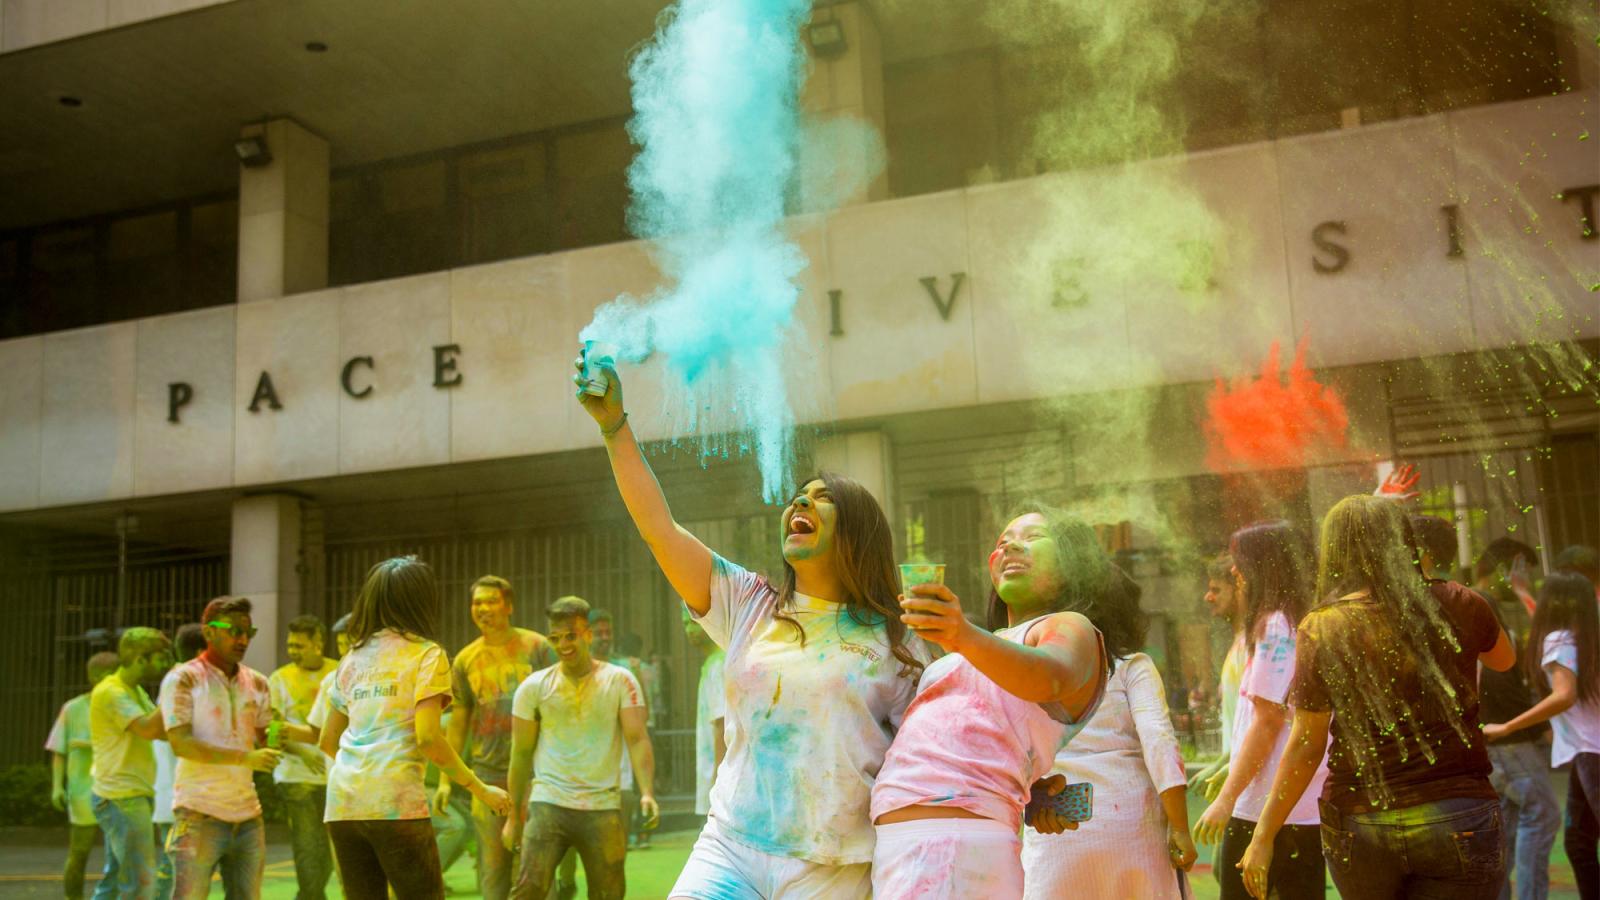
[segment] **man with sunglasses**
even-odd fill
[[[251,623],[251,604],[247,598],[225,596],[211,600],[200,619],[207,647],[197,658],[176,668],[171,692],[164,692],[161,699],[168,739],[178,760],[174,786],[174,822],[167,845],[174,865],[174,900],[196,900],[207,896],[213,874],[220,867],[226,897],[247,900],[259,899],[265,860],[265,839],[260,805],[252,780],[252,771],[271,772],[283,756],[277,747],[287,740],[314,745],[316,735],[306,726],[273,719],[267,677],[241,663],[256,630]]]

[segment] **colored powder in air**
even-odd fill
[[[795,281],[807,261],[782,231],[786,197],[797,175],[798,154],[805,141],[797,103],[806,65],[798,31],[810,13],[810,0],[681,0],[664,15],[655,37],[630,64],[634,113],[627,129],[640,150],[629,170],[629,227],[635,235],[650,240],[668,285],[644,299],[623,295],[600,309],[579,339],[604,341],[618,348],[618,360],[638,362],[659,351],[675,376],[664,388],[670,404],[681,403],[687,417],[677,428],[706,437],[720,426],[752,435],[766,501],[778,501],[786,489],[794,418],[786,391],[782,351],[799,293]]]
[[[1207,418],[1204,427],[1208,443],[1207,464],[1213,471],[1224,472],[1250,468],[1303,467],[1314,450],[1346,446],[1349,418],[1344,403],[1334,390],[1317,382],[1305,363],[1306,340],[1301,341],[1287,373],[1280,372],[1280,346],[1274,341],[1258,378],[1242,378],[1227,386],[1220,378],[1206,400]]]

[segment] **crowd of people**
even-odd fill
[[[1314,541],[1289,521],[1260,521],[1238,530],[1207,568],[1206,604],[1234,635],[1220,675],[1224,753],[1189,779],[1155,663],[1145,654],[1141,586],[1108,555],[1091,527],[1049,506],[1025,508],[1005,525],[988,557],[987,618],[976,623],[944,583],[900,585],[889,523],[877,499],[851,478],[826,472],[803,483],[781,513],[782,569],[770,580],[719,556],[677,522],[630,428],[616,372],[605,368],[605,392],[579,390],[579,401],[598,424],[625,509],[679,599],[688,640],[704,654],[696,695],[696,811],[707,819],[669,896],[676,898],[1186,898],[1198,843],[1217,845],[1213,864],[1224,898],[1322,898],[1328,876],[1345,898],[1456,897],[1543,897],[1559,813],[1550,767],[1571,765],[1565,845],[1583,898],[1600,897],[1600,606],[1594,550],[1568,549],[1544,572],[1535,549],[1500,539],[1479,557],[1470,586],[1451,580],[1458,551],[1454,524],[1408,512],[1409,471],[1333,506]],[[444,872],[475,835],[479,887],[485,898],[570,896],[578,860],[592,899],[625,896],[625,855],[658,822],[650,682],[658,680],[626,645],[613,657],[611,617],[570,595],[547,604],[544,633],[514,626],[515,587],[496,575],[478,578],[466,599],[480,637],[451,657],[439,644],[440,594],[428,564],[406,556],[375,565],[348,615],[332,627],[340,658],[328,659],[323,624],[308,616],[288,623],[287,664],[266,677],[242,663],[255,631],[247,598],[219,597],[174,637],[135,627],[90,662],[91,693],[66,704],[50,736],[56,800],[72,821],[65,890],[78,898],[96,828],[105,835],[107,866],[95,896],[204,898],[218,873],[228,897],[260,896],[266,842],[252,772],[272,772],[289,823],[300,898],[320,897],[335,873],[349,898],[440,898]],[[1190,793],[1208,802],[1190,834]]]

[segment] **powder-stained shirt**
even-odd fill
[[[415,708],[425,700],[443,695],[448,706],[450,690],[450,663],[444,651],[434,642],[386,629],[374,634],[344,657],[325,691],[328,706],[349,718],[333,763],[329,770],[325,821],[428,819],[429,799],[424,780],[426,761],[415,733]]]
[[[725,653],[720,648],[708,655],[702,665],[697,691],[696,740],[696,814],[703,816],[709,814],[711,786],[715,775],[715,737],[714,724],[725,717],[726,703],[724,683]]]
[[[1394,621],[1388,610],[1363,596],[1344,597],[1321,605],[1302,618],[1298,632],[1296,673],[1290,701],[1295,708],[1332,713],[1329,773],[1322,797],[1345,813],[1408,807],[1447,798],[1497,798],[1488,778],[1491,768],[1480,725],[1476,680],[1479,654],[1492,650],[1502,632],[1485,599],[1457,583],[1431,583],[1430,592],[1454,635],[1454,647],[1439,640],[1436,656],[1456,700],[1447,706],[1429,702],[1421,661],[1409,651],[1398,629],[1424,629],[1425,623]],[[1382,722],[1361,715],[1351,701],[1366,684],[1388,685],[1384,699],[1394,710],[1394,718]],[[1359,753],[1357,747],[1371,747],[1370,753]]]
[[[1580,753],[1600,753],[1600,703],[1579,701],[1552,719],[1553,740],[1552,747],[1552,766],[1563,766]],[[1542,649],[1541,666],[1548,677],[1553,667],[1558,665],[1567,669],[1580,679],[1587,675],[1579,669],[1578,652],[1572,631],[1560,630],[1546,635]]]
[[[326,674],[320,683],[318,693],[307,716],[307,724],[319,730],[325,726],[329,709],[328,700],[328,690],[337,671],[335,666],[335,670]]]
[[[268,679],[272,709],[286,721],[298,725],[308,725],[310,711],[315,704],[322,681],[336,669],[337,661],[324,658],[322,666],[316,670],[307,670],[293,663],[280,667]],[[291,753],[285,753],[274,772],[274,780],[278,783],[326,784],[326,772],[314,773],[304,760]]]
[[[1249,657],[1249,644],[1244,635],[1240,633],[1235,635],[1224,660],[1219,679],[1219,718],[1222,755],[1227,756],[1232,754],[1234,726],[1239,699],[1239,691],[1245,665]]]
[[[214,747],[247,753],[257,748],[259,731],[271,722],[270,693],[266,676],[240,663],[231,677],[202,655],[176,667],[171,691],[162,693],[162,710],[168,732],[187,725],[194,739]],[[230,765],[203,762],[179,756],[174,775],[174,806],[227,822],[238,823],[258,817],[262,813],[249,767],[241,763]]]
[[[1245,665],[1240,684],[1232,741],[1236,753],[1255,719],[1254,697],[1277,705],[1287,705],[1295,670],[1296,644],[1295,632],[1283,612],[1274,612],[1264,622],[1261,635]],[[1280,729],[1261,769],[1239,794],[1232,815],[1250,823],[1258,821],[1270,794],[1280,759],[1288,742],[1290,727],[1287,720]],[[1328,773],[1325,763],[1318,767],[1306,789],[1286,820],[1288,825],[1315,825],[1321,823],[1317,802]]]
[[[175,822],[174,805],[174,785],[176,766],[176,757],[166,739],[152,742],[156,761],[156,776],[154,784],[154,808],[152,814],[152,821],[159,824],[171,824]],[[160,707],[162,699],[172,692],[179,671],[175,666],[164,674],[155,703]]]
[[[540,724],[534,759],[534,778],[529,800],[577,810],[608,810],[621,808],[619,768],[624,742],[620,720],[621,710],[644,707],[643,693],[637,678],[626,668],[595,660],[589,674],[572,680],[558,664],[541,670],[526,679],[514,694],[514,717]]]
[[[1099,672],[1092,700],[1076,719],[1059,701],[1039,702],[1025,700],[1004,689],[959,653],[949,653],[927,666],[899,731],[887,753],[871,793],[871,819],[917,805],[962,809],[1020,831],[1032,784],[1049,773],[1058,752],[1087,724],[1103,699],[1107,673]],[[995,637],[1025,645],[1028,633],[1046,617],[1039,617],[995,632]]]
[[[90,728],[90,693],[85,693],[66,702],[60,710],[45,744],[46,749],[65,758],[65,787],[69,820],[74,825],[96,825],[92,809],[92,774],[93,752]]]
[[[505,644],[489,645],[481,637],[468,645],[457,655],[450,670],[455,713],[470,717],[467,754],[474,772],[485,782],[501,785],[505,783],[510,756],[513,697],[519,685],[533,672],[553,664],[556,660],[551,644],[542,634],[526,629],[514,628],[510,639]]]
[[[779,594],[767,581],[719,557],[714,560],[709,611],[694,618],[726,653],[725,674],[727,755],[711,796],[711,815],[725,836],[763,852],[828,865],[870,863],[876,838],[867,810],[874,781],[916,688],[916,680],[892,654],[883,624],[859,624],[838,604],[797,593],[787,614],[805,630],[803,645],[792,626],[776,617]]]
[[[154,796],[155,762],[150,740],[139,737],[129,729],[130,723],[154,711],[155,706],[141,686],[129,686],[116,674],[103,679],[90,694],[90,728],[94,759],[92,785],[94,795],[108,800]]]

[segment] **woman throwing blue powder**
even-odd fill
[[[727,753],[710,796],[710,816],[670,896],[700,900],[859,898],[870,894],[874,836],[868,805],[873,784],[915,688],[924,662],[920,645],[911,647],[897,604],[898,583],[889,524],[877,501],[854,480],[826,473],[805,483],[782,513],[783,579],[777,586],[717,555],[677,523],[629,425],[616,372],[604,367],[605,395],[587,394],[584,374],[575,375],[579,400],[600,427],[621,498],[660,568],[700,625],[726,653]]]

